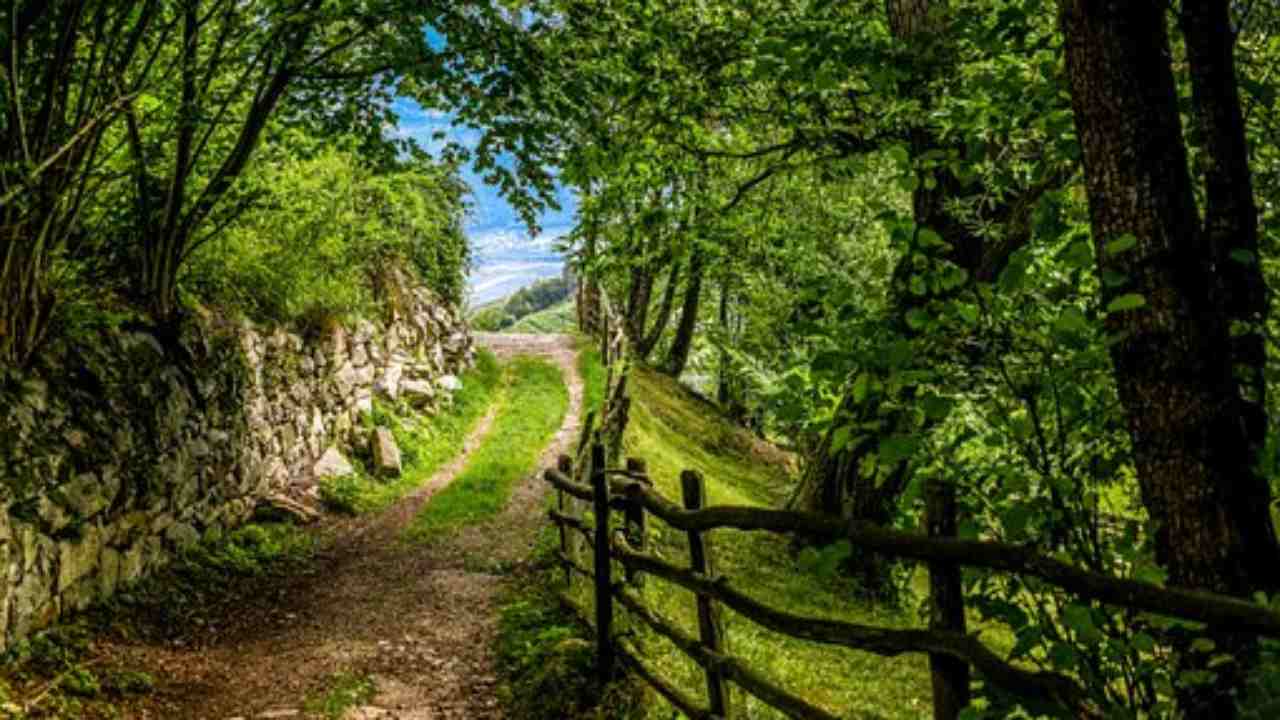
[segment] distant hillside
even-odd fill
[[[469,236],[472,258],[472,269],[468,279],[468,295],[473,306],[479,307],[500,299],[538,280],[557,277],[563,272],[564,262],[555,244],[568,228],[550,227],[537,238],[530,238],[521,229],[508,227],[475,232]]]
[[[472,325],[475,329],[485,331],[503,331],[539,312],[567,302],[572,292],[573,283],[566,273],[558,277],[542,280],[521,289],[511,295],[504,300],[480,307],[471,317]]]
[[[557,304],[526,316],[508,328],[503,332],[520,333],[545,334],[570,332],[576,327],[576,318],[574,302],[569,298]]]

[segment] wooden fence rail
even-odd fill
[[[1088,600],[1207,624],[1215,629],[1280,638],[1280,613],[1234,598],[1172,588],[1083,570],[1015,544],[955,539],[954,499],[933,488],[928,498],[928,535],[857,525],[817,514],[733,506],[706,506],[704,480],[692,470],[682,474],[683,506],[670,502],[652,487],[644,462],[632,458],[623,471],[606,469],[606,448],[598,441],[591,444],[588,463],[576,476],[590,478],[590,485],[576,480],[572,461],[566,456],[543,476],[558,494],[557,507],[548,514],[560,532],[559,558],[569,586],[575,575],[590,579],[594,606],[583,615],[594,620],[600,681],[609,681],[615,662],[627,667],[691,718],[730,718],[733,708],[728,682],[790,717],[808,719],[836,717],[780,687],[731,654],[718,613],[722,604],[757,625],[793,638],[888,656],[918,652],[930,656],[935,718],[954,719],[968,703],[970,668],[1006,691],[1040,704],[1050,700],[1071,717],[1103,717],[1108,710],[1075,679],[1058,673],[1030,670],[1010,663],[965,631],[958,568],[969,566],[1034,577]],[[928,629],[901,629],[806,617],[769,607],[737,589],[714,572],[714,556],[704,533],[719,528],[848,539],[857,548],[929,564],[932,613]],[[702,707],[643,663],[628,643],[613,637],[614,603],[673,644],[705,671],[708,707]],[[634,589],[647,576],[690,590],[697,604],[698,637],[690,636],[647,607]],[[645,552],[645,515],[651,515],[686,533],[690,549],[691,567],[680,567]],[[590,567],[577,560],[574,536],[592,547]],[[576,509],[590,504],[594,521],[588,523]],[[620,512],[624,523],[611,532],[611,513]],[[623,568],[624,578],[614,579],[614,563]]]

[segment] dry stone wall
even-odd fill
[[[165,564],[176,551],[245,521],[263,497],[309,484],[317,461],[336,445],[361,443],[360,417],[377,393],[409,398],[430,408],[449,393],[474,357],[471,335],[459,313],[428,290],[401,282],[385,321],[330,327],[309,338],[283,329],[231,324],[206,316],[186,322],[181,337],[166,344],[153,329],[128,325],[78,333],[76,339],[51,345],[34,368],[22,374],[0,370],[0,562],[0,648],[71,611],[81,609]]]

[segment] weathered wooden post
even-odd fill
[[[570,562],[575,556],[568,527],[562,523],[557,523],[559,534],[560,550],[565,562],[565,570],[566,590],[572,589],[572,579],[573,571]],[[563,489],[557,487],[557,509],[563,515],[578,515],[573,512],[572,505],[566,501],[566,495]],[[558,459],[558,470],[567,478],[573,479],[573,460],[567,455],[561,454]]]
[[[961,567],[951,563],[932,562],[928,564],[930,592],[930,628],[966,633]],[[970,669],[966,663],[956,658],[932,653],[929,657],[935,720],[955,720],[970,702]],[[932,537],[956,537],[958,528],[956,494],[954,484],[930,481],[926,489],[926,520],[928,535]]]
[[[633,494],[626,506],[626,531],[628,544],[638,552],[644,552],[647,544],[646,516],[644,508],[637,497]],[[626,465],[630,482],[640,484],[648,484],[646,461],[640,458],[627,458]],[[627,583],[640,588],[643,584],[643,575],[638,571],[628,566],[625,570]]]
[[[605,464],[605,448],[598,440],[592,445],[591,476],[593,492],[595,524],[594,529],[594,586],[597,645],[597,676],[601,685],[607,684],[612,678],[614,663],[612,636],[613,605],[610,549],[609,488]]]
[[[696,598],[701,643],[708,649],[716,653],[722,653],[725,642],[724,629],[718,607],[712,598],[699,593]],[[711,714],[721,717],[729,717],[729,694],[723,675],[719,670],[708,667],[706,671],[707,688]],[[708,578],[713,577],[713,564],[708,541],[700,531],[687,531],[692,570]],[[684,507],[689,510],[700,510],[705,504],[705,483],[703,477],[695,470],[685,470],[681,475]]]

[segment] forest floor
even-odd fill
[[[303,718],[328,715],[306,702],[342,686],[358,700],[340,716],[349,720],[487,719],[503,717],[495,692],[494,639],[497,628],[497,599],[507,570],[527,559],[543,519],[543,484],[530,474],[516,486],[504,510],[489,520],[461,527],[426,544],[405,542],[403,532],[433,496],[456,478],[494,423],[493,407],[469,436],[461,453],[413,492],[379,514],[334,523],[319,552],[305,566],[261,586],[245,602],[227,606],[220,615],[163,642],[113,639],[97,646],[97,655],[150,675],[155,689],[122,708],[124,717],[209,720]],[[477,341],[503,360],[521,354],[544,358],[559,367],[569,388],[569,407],[559,431],[541,456],[537,467],[547,466],[576,440],[583,394],[571,335],[506,335],[477,335]]]

